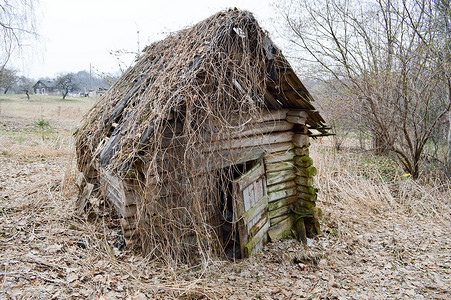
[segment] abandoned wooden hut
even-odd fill
[[[292,236],[305,241],[307,236],[318,234],[318,210],[315,205],[317,191],[312,183],[316,170],[309,155],[309,137],[327,134],[324,120],[312,105],[313,99],[280,51],[260,27],[251,13],[235,9],[218,13],[194,26],[175,33],[145,48],[141,56],[94,106],[86,116],[76,136],[77,160],[82,177],[79,206],[84,208],[88,195],[95,193],[113,205],[120,217],[123,233],[128,243],[139,243],[147,253],[187,258],[196,253],[214,252],[232,257],[246,257],[258,251],[266,242]]]

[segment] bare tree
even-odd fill
[[[69,92],[74,91],[77,87],[77,85],[75,81],[75,75],[72,73],[69,73],[65,74],[60,74],[56,79],[56,85],[55,87],[61,91],[63,96],[63,100],[65,99]]]
[[[13,54],[23,48],[24,44],[28,39],[37,37],[35,19],[35,7],[39,0],[0,0],[0,77],[6,66],[11,59]]]
[[[27,97],[28,100],[30,100],[30,96],[29,94],[32,89],[32,88],[34,81],[24,76],[20,76],[17,81],[14,87],[14,91],[17,93],[25,93]]]
[[[323,116],[326,118],[331,131],[335,135],[332,135],[332,140],[334,148],[338,151],[342,149],[342,147],[352,130],[358,129],[358,124],[355,124],[355,120],[351,118],[349,112],[352,108],[351,106],[356,102],[349,97],[347,98],[342,98],[334,92],[336,86],[331,90],[332,85],[329,81],[328,84],[319,84],[311,89],[312,94],[316,100],[316,104],[321,111]],[[328,108],[333,107],[333,110]],[[339,85],[339,82],[335,83]],[[362,149],[363,145],[361,145]]]
[[[19,78],[18,74],[17,76],[17,71],[15,70],[4,68],[2,72],[0,74],[0,89],[2,89],[4,94],[8,94],[7,93],[17,82]]]
[[[435,0],[436,8],[438,12],[438,27],[439,31],[442,35],[443,46],[442,51],[442,55],[443,59],[448,67],[451,66],[451,0]],[[447,171],[450,176],[451,174],[451,110],[448,113],[448,134],[447,141],[448,145],[447,156]],[[448,79],[448,88],[447,97],[451,100],[451,84],[449,79],[450,75],[445,73],[449,72],[449,68],[444,70],[445,75],[444,77]]]
[[[356,99],[349,113],[356,123],[360,122],[372,136],[375,150],[393,152],[406,171],[416,178],[419,174],[419,166],[425,147],[432,133],[451,107],[451,99],[445,96],[449,83],[448,64],[442,59],[440,47],[442,43],[436,29],[430,26],[438,19],[438,13],[431,0],[374,0],[363,3],[349,0],[301,1],[284,1],[280,7],[288,30],[285,36],[299,53],[298,59],[321,66],[323,79],[332,76],[334,81],[328,80],[329,86],[340,99]]]

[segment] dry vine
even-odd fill
[[[220,186],[220,182],[231,182],[240,170],[225,167],[234,164],[232,150],[224,150],[235,134],[261,115],[265,109],[264,96],[266,88],[267,73],[273,63],[272,56],[277,51],[250,12],[231,10],[214,15],[193,27],[178,32],[147,47],[140,58],[96,104],[86,116],[77,136],[78,169],[87,172],[91,165],[101,165],[135,186],[135,192],[139,200],[137,229],[143,251],[175,262],[191,260],[195,251],[206,262],[213,253],[222,251],[218,228],[221,222],[217,212],[223,210],[223,217],[229,221],[223,199],[228,186]]]

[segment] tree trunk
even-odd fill
[[[373,132],[372,136],[373,144],[373,148],[376,154],[383,154],[387,153],[387,151],[384,139],[376,132]]]
[[[365,141],[364,139],[363,132],[360,128],[359,130],[359,142],[360,150],[365,150],[366,146],[365,148]]]
[[[451,110],[448,114],[448,144],[447,161],[447,172],[450,177],[451,175]]]

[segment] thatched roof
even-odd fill
[[[128,166],[145,144],[163,132],[162,121],[175,118],[184,125],[184,134],[230,126],[232,118],[235,125],[246,122],[250,118],[267,109],[288,108],[307,110],[308,114],[307,124],[324,132],[324,121],[311,104],[313,99],[295,74],[285,58],[260,27],[251,13],[235,9],[219,13],[191,27],[172,34],[165,39],[147,47],[137,61],[96,104],[85,118],[78,135],[77,145],[84,157],[79,157],[79,163],[85,164],[99,156],[108,141],[110,149],[114,148],[113,153],[103,154],[102,164],[114,163],[123,167]]]

